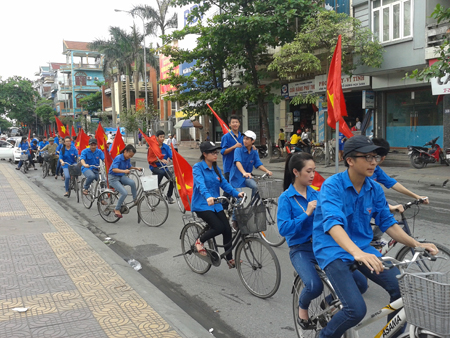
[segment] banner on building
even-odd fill
[[[161,54],[159,57],[160,61],[160,79],[163,80],[169,78],[170,70],[173,66],[170,56],[165,56]],[[165,95],[167,92],[176,90],[176,87],[169,85],[160,85],[160,91],[161,95]],[[177,75],[179,75],[179,66],[177,66],[173,68],[172,72]]]
[[[370,76],[359,75],[355,75],[350,77],[345,74],[341,76],[342,86],[343,90],[347,89],[365,87],[369,88],[371,84],[370,81]],[[326,92],[327,84],[327,75],[319,75],[321,76],[316,76],[315,80],[315,92]]]
[[[136,111],[140,111],[145,110],[145,99],[143,98],[139,98],[135,100]]]

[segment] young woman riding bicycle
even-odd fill
[[[65,192],[64,196],[67,197],[69,196],[69,188],[70,182],[69,165],[77,164],[78,154],[78,150],[72,145],[70,137],[65,137],[64,141],[64,145],[61,150],[60,153],[59,161],[63,170],[64,174],[65,184]]]
[[[121,207],[126,198],[128,194],[127,190],[125,189],[124,185],[128,185],[130,186],[134,202],[136,202],[137,193],[136,186],[135,182],[130,178],[126,176],[130,173],[131,169],[138,170],[142,170],[142,168],[132,167],[130,159],[135,155],[136,151],[133,145],[129,144],[122,151],[119,155],[115,157],[111,166],[109,170],[108,175],[109,185],[121,193],[114,211],[116,218],[122,218]]]
[[[301,152],[288,155],[285,166],[284,185],[284,192],[279,198],[278,202],[277,221],[280,235],[285,237],[290,249],[290,255],[291,263],[302,280],[305,286],[299,298],[299,315],[297,319],[298,325],[304,330],[312,329],[313,325],[309,319],[308,310],[311,301],[319,296],[323,290],[323,285],[315,267],[317,262],[313,252],[312,243],[312,236],[314,213],[319,195],[317,191],[310,187],[313,181],[316,167],[312,155],[305,152]],[[367,284],[364,276],[360,272],[355,272],[354,277],[359,289],[362,294],[367,290]]]
[[[201,158],[202,162],[196,163],[193,167],[193,173],[194,181],[192,201],[192,210],[209,225],[209,230],[204,233],[197,240],[195,244],[197,250],[200,255],[207,256],[207,252],[202,244],[222,233],[225,250],[228,250],[231,246],[232,232],[227,218],[223,210],[222,204],[214,204],[214,198],[220,197],[220,187],[229,194],[234,197],[244,197],[244,192],[240,193],[231,186],[226,180],[217,166],[217,157],[219,153],[220,147],[211,142],[204,142],[200,144]],[[231,250],[226,258],[229,268],[235,268],[235,262],[232,258]]]

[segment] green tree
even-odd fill
[[[2,117],[0,117],[0,130],[3,132],[5,132],[7,129],[8,128],[13,126],[13,124],[8,120]]]
[[[421,70],[416,69],[410,74],[406,73],[406,77],[412,78],[416,78],[417,81],[427,81],[433,78],[441,78],[450,73],[450,30],[448,30],[444,33],[442,33],[442,43],[437,49],[436,53],[436,57],[437,61],[430,66],[426,67]],[[437,23],[446,22],[450,21],[450,7],[446,8],[441,5],[442,4],[437,4],[434,11],[431,15],[432,18],[436,19]]]
[[[223,110],[230,110],[227,106],[231,103],[242,105],[256,104],[265,130],[266,142],[271,143],[265,102],[280,103],[280,95],[278,94],[279,82],[273,79],[267,68],[273,58],[269,49],[294,41],[295,33],[293,27],[296,21],[301,27],[310,16],[314,16],[321,8],[323,1],[299,0],[237,0],[233,1],[215,0],[174,0],[177,6],[194,5],[188,16],[189,24],[182,31],[172,34],[171,40],[176,36],[181,37],[194,33],[201,34],[198,41],[205,50],[209,47],[210,51],[201,58],[200,65],[208,61],[207,56],[214,57],[220,56],[224,58],[224,65],[217,63],[218,68],[216,72],[207,74],[210,82],[221,81],[221,77],[216,75],[223,70],[227,70],[227,77],[223,80],[232,80],[219,83],[223,90],[218,90],[217,97],[213,104],[215,110],[223,114]],[[220,7],[220,12],[206,21],[201,18],[214,6]],[[234,76],[230,73],[236,73],[237,81],[233,82]],[[180,58],[179,62],[185,62],[184,58]],[[163,52],[166,56],[174,54]]]
[[[40,96],[38,92],[33,89],[33,85],[31,81],[25,78],[18,76],[14,76],[4,80],[0,80],[0,114],[4,115],[10,119],[29,125],[33,125],[35,122],[35,103],[34,99]]]
[[[333,11],[322,11],[316,16],[309,19],[303,26],[293,42],[285,44],[277,54],[268,69],[277,72],[280,78],[291,79],[302,74],[309,73],[326,74],[339,36],[342,35],[342,66],[345,73],[350,74],[358,67],[363,65],[376,68],[380,67],[383,61],[383,50],[381,45],[373,36],[369,28],[361,27],[361,22],[357,19],[350,17],[344,13],[339,14]],[[292,104],[315,103],[318,97],[314,95],[303,96],[299,95],[293,99]]]
[[[51,102],[43,98],[42,98],[37,102],[36,107],[36,113],[39,119],[41,124],[44,128],[51,123],[55,122],[55,113],[57,113],[53,110]]]

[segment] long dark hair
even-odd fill
[[[310,160],[314,160],[312,155],[308,153],[304,152],[288,154],[285,165],[284,181],[283,186],[284,186],[284,190],[288,189],[291,183],[294,183],[295,179],[295,176],[293,172],[293,168],[300,172],[305,166],[305,162]]]
[[[63,156],[65,153],[66,146],[64,145],[63,144],[62,151]],[[72,141],[71,138],[72,137],[66,136],[64,139],[64,143],[66,139],[70,139],[68,140]]]
[[[136,152],[136,148],[131,144],[127,144],[129,145],[126,145],[124,149],[119,153],[122,154],[126,151],[128,152],[131,151],[135,154]]]
[[[218,162],[212,162],[212,165],[213,169],[219,178],[220,182],[222,182],[221,175],[218,168],[217,163]],[[205,156],[203,154],[200,156],[200,160],[205,160]]]
[[[24,142],[28,139],[27,138],[26,136],[22,136],[20,143],[21,144],[26,143]]]

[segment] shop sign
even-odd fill
[[[371,109],[375,108],[375,92],[373,91],[367,90],[363,90],[362,93],[362,109]]]
[[[313,79],[310,80],[302,81],[301,82],[289,83],[288,87],[289,93],[289,98],[292,98],[298,95],[304,95],[313,94],[315,91],[315,84]]]
[[[290,126],[285,126],[285,127],[284,131],[287,132],[292,133],[294,128],[294,126],[292,125],[288,125]]]
[[[286,84],[284,85],[282,85],[281,90],[281,96],[285,98],[288,98],[289,96],[288,85]]]
[[[355,75],[350,77],[345,74],[341,76],[342,86],[342,90],[361,87],[370,87],[370,76],[359,75]],[[327,82],[327,75],[319,75],[321,76],[316,76],[315,81],[315,92],[326,92]]]
[[[446,74],[444,77],[438,78],[434,78],[430,79],[431,84],[432,88],[432,94],[435,95],[441,95],[450,94],[450,74]]]
[[[323,101],[323,96],[319,101],[318,126],[318,142],[323,142],[325,137],[325,115],[327,103],[327,100]]]

